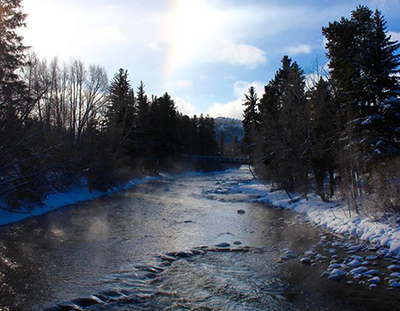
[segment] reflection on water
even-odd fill
[[[248,195],[229,195],[227,189],[253,177],[245,170],[215,174],[168,179],[138,186],[134,189],[117,196],[104,198],[82,204],[1,229],[0,238],[0,310],[40,310],[44,306],[53,306],[53,310],[62,310],[54,306],[62,303],[65,310],[81,307],[90,310],[294,310],[352,309],[356,304],[362,311],[369,307],[358,300],[351,304],[342,304],[342,298],[349,290],[319,276],[328,264],[320,262],[316,267],[304,267],[299,264],[298,258],[282,263],[280,259],[284,249],[301,254],[320,241],[320,230],[306,223],[297,215],[253,203]],[[369,294],[366,289],[354,286],[350,289],[355,297]],[[235,247],[231,251],[213,246],[223,242]],[[203,245],[210,247],[202,249],[195,248]],[[176,253],[192,249],[194,252]]]

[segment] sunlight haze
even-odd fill
[[[164,92],[171,94],[181,112],[188,114],[208,113],[213,116],[222,115],[241,119],[243,93],[237,93],[236,88],[238,82],[250,85],[264,85],[273,77],[283,55],[288,55],[302,67],[306,74],[311,74],[313,65],[317,61],[322,67],[327,63],[321,27],[343,16],[347,16],[360,3],[356,1],[247,1],[243,2],[230,0],[212,1],[208,0],[132,1],[121,1],[89,0],[84,2],[73,0],[24,0],[24,11],[28,14],[27,28],[22,31],[26,42],[41,57],[45,57],[50,61],[54,56],[65,62],[78,58],[87,64],[98,64],[105,67],[110,80],[120,67],[128,70],[131,83],[135,88],[143,79],[148,93],[160,96]],[[400,31],[400,2],[378,0],[361,3],[382,11],[388,21],[388,30],[394,39],[398,39]]]

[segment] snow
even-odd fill
[[[112,188],[105,192],[99,191],[90,191],[87,185],[76,187],[64,192],[56,192],[47,196],[44,200],[42,206],[35,206],[32,210],[22,209],[18,213],[0,210],[0,226],[20,221],[28,218],[45,214],[49,212],[54,211],[62,207],[98,198],[102,196],[108,195],[128,189],[135,185],[148,182],[156,179],[158,177],[146,177],[141,179],[134,179],[129,181],[123,185]],[[6,206],[4,200],[1,205]]]
[[[400,227],[392,223],[396,222],[380,220],[375,217],[370,217],[363,215],[353,215],[349,217],[348,207],[343,202],[338,199],[334,202],[322,202],[319,196],[315,195],[309,195],[307,199],[301,198],[296,198],[296,200],[290,200],[284,191],[273,191],[272,187],[253,179],[230,188],[229,193],[234,194],[244,194],[258,197],[254,201],[290,210],[305,215],[310,221],[335,233],[346,236],[356,236],[362,240],[370,243],[388,247],[389,254],[394,255],[400,255]]]
[[[246,178],[242,178],[241,181],[233,186],[229,183],[228,193],[233,194],[240,194],[252,197],[254,201],[263,203],[290,210],[305,215],[310,221],[335,233],[342,235],[353,235],[369,243],[382,245],[388,247],[388,254],[400,256],[400,226],[396,225],[396,222],[384,221],[377,221],[377,217],[372,217],[357,215],[349,216],[348,209],[344,203],[338,200],[334,203],[324,203],[317,195],[309,195],[307,199],[301,198],[294,200],[290,200],[284,191],[273,191],[271,186],[267,186],[256,180],[248,178],[247,168],[244,165],[239,171],[235,170],[227,171],[223,173],[239,174],[241,178],[245,174]],[[106,192],[96,191],[89,191],[88,187],[84,186],[69,190],[70,191],[50,195],[45,199],[42,207],[36,207],[31,211],[24,213],[11,213],[6,211],[0,210],[0,225],[16,222],[30,217],[44,214],[64,206],[69,205],[122,191],[128,189],[137,184],[148,182],[160,178],[173,178],[185,176],[195,176],[215,174],[220,174],[221,172],[202,173],[197,171],[178,175],[163,175],[159,177],[148,177],[141,179],[131,180],[122,186],[114,188]],[[355,245],[348,249],[349,252],[356,251],[363,247],[360,245]],[[356,258],[352,258],[356,260],[363,261]],[[366,260],[373,260],[372,257]]]
[[[23,208],[17,212],[11,212],[0,209],[0,226],[6,225],[26,219],[31,217],[43,215],[49,212],[51,212],[63,207],[85,201],[92,200],[107,195],[111,195],[122,191],[127,190],[136,185],[162,178],[171,178],[197,176],[221,174],[221,171],[205,172],[192,171],[180,174],[164,174],[162,173],[157,176],[149,176],[139,179],[133,179],[122,185],[117,186],[104,192],[100,191],[90,191],[86,183],[82,181],[82,185],[68,190],[64,192],[55,192],[47,196],[44,200],[42,206],[35,206],[32,210],[24,209]],[[7,206],[7,205],[0,197],[0,206]],[[225,172],[235,171],[233,170],[227,170]]]

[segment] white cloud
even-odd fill
[[[159,51],[161,49],[159,45],[157,43],[153,42],[149,42],[143,47],[146,49],[153,51]]]
[[[185,80],[181,80],[179,81],[172,81],[167,83],[167,86],[173,88],[187,88],[193,85],[192,81]]]
[[[233,93],[237,99],[226,103],[225,104],[221,103],[217,103],[211,106],[211,107],[208,111],[208,115],[215,117],[221,116],[234,118],[238,119],[242,119],[243,111],[244,108],[243,103],[244,95],[248,93],[249,86],[253,86],[255,88],[259,98],[261,98],[263,94],[264,90],[264,83],[259,81],[250,82],[246,81],[236,81],[233,85]]]
[[[236,81],[233,85],[234,95],[238,98],[244,98],[244,94],[248,94],[248,89],[252,86],[255,88],[259,98],[261,97],[264,91],[265,82],[257,81],[250,82],[246,81]]]
[[[236,65],[244,65],[252,68],[267,62],[267,59],[265,55],[265,52],[260,49],[256,47],[251,45],[237,44],[229,44],[217,52],[217,60],[231,64]]]
[[[400,33],[398,32],[387,32],[389,33],[387,34],[391,36],[391,40],[394,41],[400,41]]]
[[[286,48],[285,51],[291,55],[305,54],[309,54],[312,52],[312,48],[310,45],[304,44],[298,44],[298,45]]]
[[[165,23],[165,17],[161,17],[159,10],[149,16],[144,8],[140,14],[136,13],[132,18],[133,6],[126,6],[126,4],[118,3],[114,5],[99,5],[92,0],[83,2],[72,0],[68,1],[62,0],[24,0],[24,11],[28,14],[27,23],[28,27],[22,30],[26,44],[30,46],[42,57],[52,58],[56,56],[63,60],[67,61],[71,58],[78,58],[88,62],[99,61],[103,63],[111,62],[116,59],[121,59],[122,50],[125,55],[138,55],[140,49],[156,49],[162,42],[163,34],[154,30],[160,28],[160,24]],[[132,29],[138,29],[142,31],[132,31]]]
[[[179,97],[175,96],[171,96],[172,100],[173,99],[178,110],[178,111],[184,115],[192,116],[195,115],[199,115],[200,113],[192,104]]]
[[[213,117],[217,117],[221,116],[234,118],[238,119],[242,119],[243,111],[243,103],[242,99],[238,99],[233,101],[232,101],[225,104],[220,104],[218,103],[211,106],[207,113],[211,116]]]

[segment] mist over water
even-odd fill
[[[322,231],[306,222],[298,215],[251,202],[254,197],[247,194],[229,194],[229,188],[253,179],[247,170],[241,169],[215,174],[169,178],[141,185],[122,194],[76,205],[17,224],[0,228],[0,305],[7,310],[39,310],[59,304],[70,305],[74,303],[89,310],[257,310],[352,309],[342,305],[340,296],[348,293],[349,287],[340,286],[319,276],[329,263],[319,263],[317,267],[301,266],[298,258],[285,262],[280,261],[284,249],[300,255],[320,241]],[[355,297],[368,292],[363,288],[355,287],[350,289]],[[230,243],[230,248],[214,248],[218,243]],[[334,297],[328,301],[324,298],[328,295]],[[93,299],[99,299],[92,307]],[[177,252],[186,252],[176,257]],[[325,234],[328,239],[336,238]]]

